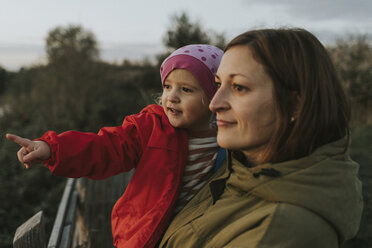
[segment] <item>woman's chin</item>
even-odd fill
[[[222,136],[221,138],[221,135],[217,134],[217,142],[220,147],[227,149],[233,149],[234,145],[233,138],[231,137],[226,137]]]

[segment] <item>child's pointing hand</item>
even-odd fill
[[[51,152],[49,145],[45,142],[41,141],[32,141],[28,139],[15,135],[11,134],[6,134],[6,138],[16,143],[21,146],[21,147],[17,153],[18,159],[27,169],[29,168],[31,164],[40,163],[44,160],[46,160],[50,158]]]

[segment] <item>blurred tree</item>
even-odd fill
[[[159,67],[155,65],[148,60],[145,60],[138,63],[130,63],[127,61],[123,63],[122,67],[127,74],[122,76],[131,81],[141,95],[142,101],[146,105],[155,103],[155,95],[162,91]],[[127,77],[130,76],[130,78]]]
[[[224,34],[213,31],[205,31],[202,27],[199,22],[191,22],[189,17],[184,11],[179,15],[175,15],[171,17],[171,24],[164,37],[163,38],[163,43],[168,49],[173,50],[186,45],[193,44],[197,44],[201,43],[210,44],[214,45],[223,49],[225,45],[225,39]]]
[[[211,34],[213,38],[212,40],[213,40],[212,44],[221,49],[224,50],[224,49],[227,44],[226,40],[225,35],[224,33],[218,33],[214,31],[211,31]]]
[[[168,50],[164,53],[157,55],[157,60],[158,62],[157,67],[159,67],[163,61],[170,53],[179,48],[186,45],[193,44],[209,44],[214,45],[224,50],[226,43],[225,35],[212,30],[205,31],[199,22],[191,22],[190,18],[186,12],[182,12],[178,15],[175,15],[170,18],[171,23],[163,38],[163,43]]]
[[[328,49],[334,61],[336,69],[345,88],[345,89],[351,100],[353,105],[353,118],[359,122],[366,122],[372,124],[372,48],[371,41],[367,35],[361,35],[359,36],[351,36],[347,39],[342,39],[338,40],[336,46],[332,47]]]
[[[4,92],[6,87],[8,75],[7,71],[1,67],[0,68],[0,95]]]
[[[58,27],[50,31],[46,40],[46,50],[49,62],[51,63],[59,61],[72,60],[93,60],[97,59],[99,54],[96,40],[94,34],[84,29],[80,26],[75,25],[71,25],[67,27]]]
[[[352,97],[362,104],[367,104],[368,101],[372,100],[372,47],[370,41],[366,35],[360,36],[350,36],[348,40],[338,40],[336,46],[331,49],[336,67],[351,97]]]
[[[184,11],[179,16],[175,15],[171,17],[171,25],[163,39],[163,42],[166,47],[170,49],[176,49],[183,46],[191,44],[202,43],[210,43],[211,41],[206,32],[202,30],[201,26],[198,22],[192,23],[191,22],[188,16]]]
[[[112,86],[112,80],[107,78],[112,72],[112,68],[104,63],[98,61],[98,48],[97,43],[93,34],[79,26],[70,25],[66,27],[58,27],[50,31],[46,40],[46,49],[48,56],[49,62],[48,66],[44,68],[42,72],[32,79],[35,85],[32,89],[33,95],[39,95],[32,101],[35,105],[46,106],[40,109],[38,116],[43,119],[46,127],[60,131],[68,129],[75,129],[83,131],[96,131],[104,123],[108,123],[113,124],[113,119],[108,120],[105,118],[111,117],[110,103],[113,103],[112,96],[115,90]]]

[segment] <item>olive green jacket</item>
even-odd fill
[[[285,248],[289,247],[330,248],[337,247],[346,240],[355,236],[359,227],[363,205],[361,183],[357,176],[359,166],[349,158],[348,152],[344,153],[346,138],[318,148],[312,155],[300,159],[274,164],[262,164],[249,169],[232,157],[230,152],[227,161],[216,173],[212,178],[172,221],[163,238],[159,247],[220,247]]]

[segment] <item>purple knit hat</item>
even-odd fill
[[[214,46],[210,45],[198,44],[193,45],[188,45],[180,48],[175,51],[164,60],[160,68],[161,79],[163,85],[166,78],[172,70],[177,69],[185,69],[189,71],[194,75],[201,85],[207,96],[211,99],[214,95],[217,89],[215,83],[215,76],[223,54],[222,50]]]

